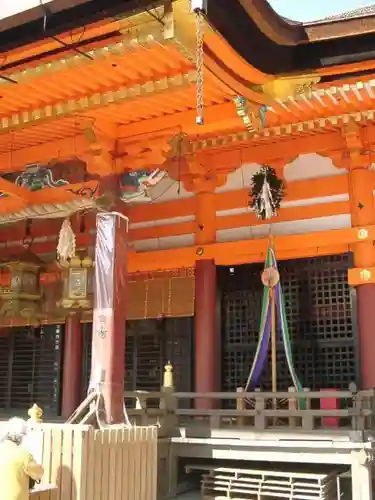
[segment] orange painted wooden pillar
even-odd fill
[[[204,245],[214,242],[216,238],[216,211],[214,201],[214,191],[210,190],[205,192],[201,192],[196,195],[196,244],[201,247],[203,259],[197,260],[196,267],[195,322],[195,392],[220,392],[220,339],[218,333],[216,318],[216,289],[217,285],[216,274],[216,266],[214,260],[204,258]],[[217,401],[206,399],[198,399],[195,406],[200,409],[207,409],[214,408]]]
[[[368,236],[366,225],[375,224],[375,216],[372,177],[369,167],[369,157],[357,154],[352,156],[349,171],[349,188],[352,226],[357,228],[357,241],[353,248],[355,268],[349,270],[348,277],[349,284],[356,287],[358,339],[360,374],[360,388],[370,388],[375,387],[375,365],[374,361],[375,341],[374,329],[375,321],[375,250],[373,242]]]
[[[63,375],[62,396],[61,416],[66,420],[75,410],[81,402],[82,380],[83,346],[83,330],[78,313],[67,317],[64,335]]]

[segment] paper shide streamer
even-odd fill
[[[60,230],[58,243],[57,248],[57,255],[60,260],[64,262],[74,257],[76,253],[76,238],[69,219],[65,219],[62,225]]]

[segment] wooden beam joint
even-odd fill
[[[352,120],[349,121],[341,127],[341,132],[345,142],[346,147],[344,150],[331,154],[330,156],[335,166],[339,168],[344,168],[348,170],[355,168],[369,168],[371,161],[372,147],[370,142],[368,139],[368,131],[366,126],[362,126]]]

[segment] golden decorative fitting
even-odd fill
[[[363,240],[368,238],[369,235],[367,230],[363,228],[362,228],[358,230],[357,237],[359,240]]]
[[[163,387],[165,388],[169,388],[173,387],[173,368],[170,362],[168,362],[168,364],[164,366],[165,372],[164,370]]]
[[[87,256],[81,261],[81,266],[84,268],[89,268],[93,266],[93,259],[91,257]]]
[[[372,275],[371,271],[370,271],[366,269],[362,269],[360,272],[360,276],[362,281],[367,282],[371,280]]]
[[[75,256],[70,261],[69,267],[81,267],[81,259],[79,257]]]
[[[289,99],[289,98],[296,99],[303,97],[309,98],[311,94],[314,85],[320,81],[320,77],[304,76],[306,77],[288,78],[282,78],[273,80],[262,85],[263,92],[268,96],[274,99],[278,99],[282,101]]]
[[[29,418],[29,422],[37,423],[41,423],[43,422],[42,418],[43,414],[43,411],[35,402],[30,409],[28,411]]]

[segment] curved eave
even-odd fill
[[[229,9],[227,0],[211,0],[208,4],[208,22],[247,63],[264,74],[275,75],[299,74],[316,71],[333,66],[367,61],[375,59],[373,40],[375,29],[375,16],[366,16],[363,23],[364,18],[346,19],[306,25],[289,22],[275,13],[266,0],[233,0]]]
[[[9,17],[1,21],[2,26],[0,32],[0,53],[5,53],[32,44],[36,43],[54,36],[58,36],[63,33],[84,28],[88,25],[108,21],[112,21],[117,17],[135,13],[142,10],[150,4],[150,0],[78,0],[74,2],[70,0],[54,0],[43,7],[30,9],[20,14]],[[47,23],[44,27],[44,18],[47,11]],[[159,5],[162,1],[156,1],[153,6]]]
[[[43,24],[43,18],[46,12],[48,12],[52,15],[72,8],[73,3],[72,0],[47,0],[42,3],[37,1],[33,1],[25,2],[23,11],[22,11],[16,1],[15,3],[10,2],[0,14],[0,33],[12,29],[21,27],[23,25],[40,20]],[[74,5],[77,6],[82,4],[86,4],[93,0],[75,0]]]

